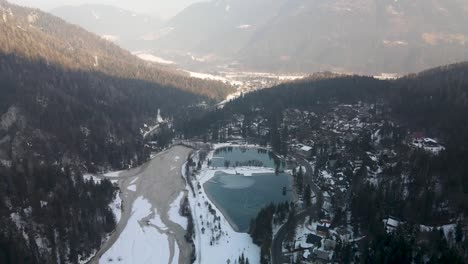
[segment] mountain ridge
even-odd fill
[[[16,53],[31,59],[43,58],[49,62],[59,64],[66,68],[84,70],[101,71],[106,74],[127,78],[141,79],[197,93],[204,94],[217,99],[223,99],[233,89],[223,84],[190,78],[187,74],[168,67],[144,61],[110,42],[88,32],[74,25],[69,24],[61,19],[47,14],[37,9],[23,8],[3,2],[0,8],[4,19],[0,21],[2,33],[0,44],[0,50],[6,54]],[[35,45],[38,43],[45,43],[42,45]]]
[[[222,59],[240,62],[246,69],[295,72],[335,71],[365,74],[395,73],[404,74],[468,59],[466,44],[468,40],[468,31],[462,25],[467,24],[468,3],[457,0],[440,1],[436,0],[420,1],[361,0],[357,2],[347,0],[317,1],[274,1],[275,8],[271,8],[270,3],[259,1],[239,1],[233,2],[227,0],[206,2],[198,5],[196,11],[189,7],[180,13],[180,17],[189,19],[191,23],[178,23],[181,19],[176,17],[166,23],[166,27],[173,30],[155,42],[156,48],[162,51],[177,47],[179,53],[190,52],[203,56],[213,56],[222,62]],[[256,10],[265,21],[254,24],[255,15],[247,16],[239,10]],[[204,25],[211,21],[217,32],[206,33]],[[189,39],[184,39],[184,32],[198,32]],[[196,14],[200,21],[190,20]],[[241,24],[245,26],[242,30],[236,30]],[[225,46],[223,39],[231,45]],[[229,6],[229,10],[222,9]]]

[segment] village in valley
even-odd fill
[[[277,128],[280,132],[280,141],[277,147],[266,145],[262,138],[270,134],[271,129],[259,108],[247,130],[243,115],[235,115],[226,126],[219,127],[215,134],[214,140],[230,145],[259,146],[271,149],[282,159],[286,166],[284,171],[292,174],[294,197],[293,209],[288,211],[294,213],[294,228],[288,227],[289,218],[273,222],[271,251],[273,263],[323,263],[340,262],[344,259],[360,258],[356,254],[360,241],[366,240],[366,232],[354,222],[363,212],[358,208],[353,193],[358,191],[352,186],[358,184],[374,186],[387,185],[397,178],[408,184],[409,169],[402,158],[414,152],[421,152],[431,155],[436,155],[445,148],[437,139],[421,132],[409,130],[387,118],[388,107],[383,104],[358,103],[354,105],[338,104],[332,106],[330,111],[306,111],[295,109],[288,109],[283,112],[283,120]],[[382,227],[388,232],[393,232],[403,220],[388,214],[381,218]],[[454,231],[455,225],[440,227],[429,227],[421,225],[421,230],[428,232],[442,228],[447,234]],[[275,247],[278,243],[281,247],[280,252]],[[281,229],[289,229],[283,235]],[[400,187],[407,191],[407,186]],[[401,195],[409,195],[404,191]],[[198,175],[194,172],[195,180]]]

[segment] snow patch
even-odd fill
[[[157,118],[157,122],[161,123],[164,122],[163,118],[162,118],[160,109],[158,109]]]
[[[184,192],[181,192],[175,200],[171,203],[170,208],[168,213],[170,221],[179,225],[183,228],[186,229],[188,222],[187,218],[180,215],[179,211],[181,203],[182,200],[184,196]]]
[[[136,185],[131,185],[127,187],[127,190],[131,191],[136,192]]]
[[[331,173],[330,173],[326,171],[321,171],[322,177],[327,179],[331,179],[332,177]]]
[[[134,55],[135,55],[141,59],[146,61],[153,62],[161,64],[175,64],[175,62],[168,60],[162,58],[151,54],[145,53],[134,53]]]
[[[148,221],[148,223],[156,227],[160,230],[164,231],[168,230],[167,226],[165,225],[160,217],[157,213],[157,211],[158,210],[154,209],[154,214],[155,214],[153,218]]]
[[[84,180],[87,181],[94,181],[95,184],[99,184],[101,183],[101,179],[98,178],[91,174],[84,174],[83,177]]]
[[[11,168],[12,164],[12,161],[3,159],[0,159],[0,165],[1,165],[7,168]]]
[[[117,42],[120,38],[119,36],[111,35],[110,35],[104,34],[106,35],[101,35],[101,38],[105,40],[113,42]]]
[[[34,24],[37,20],[38,19],[38,15],[35,13],[30,13],[27,17],[27,19],[30,24]]]
[[[220,81],[224,83],[228,83],[232,85],[242,85],[242,82],[235,81],[224,77],[205,73],[196,73],[198,72],[185,71],[190,74],[190,77],[206,80]]]
[[[105,177],[118,177],[121,175],[119,174],[123,172],[123,170],[121,171],[111,171],[104,174]]]
[[[99,263],[106,264],[113,262],[116,263],[168,263],[170,259],[170,254],[168,237],[146,222],[142,220],[152,215],[151,205],[147,200],[142,197],[137,198],[132,206],[132,214],[125,228],[117,240],[108,251],[107,250],[99,260]],[[149,220],[150,224],[153,220],[153,219]]]
[[[95,55],[94,58],[95,62],[94,63],[94,67],[98,67],[99,65],[99,59],[97,55]]]

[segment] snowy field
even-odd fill
[[[84,180],[87,181],[94,181],[95,184],[97,184],[101,183],[101,179],[95,176],[96,175],[88,174],[84,174],[83,177]]]
[[[105,173],[103,176],[108,177],[119,177],[121,172],[123,172],[123,170],[121,171],[113,171]]]
[[[131,185],[127,187],[127,190],[131,191],[136,192],[136,187],[137,189],[136,185]]]
[[[133,55],[135,55],[141,59],[146,61],[153,62],[160,64],[166,64],[168,65],[175,64],[175,62],[168,60],[162,58],[148,53],[142,52],[134,52]]]
[[[184,192],[181,192],[177,198],[171,203],[170,208],[168,212],[170,221],[179,225],[184,229],[186,229],[188,224],[188,222],[187,218],[182,216],[179,214],[179,210],[181,202],[184,197]]]
[[[101,182],[102,178],[109,178],[109,180],[113,183],[117,183],[118,178],[123,171],[123,170],[119,171],[112,171],[102,174],[88,174],[90,173],[83,174],[83,179],[86,181],[92,180],[97,184]]]
[[[99,263],[120,263],[124,264],[137,263],[142,264],[169,263],[170,259],[170,253],[167,235],[163,233],[165,227],[157,213],[151,210],[151,204],[145,199],[139,196],[135,201],[132,207],[132,215],[127,224],[124,230],[112,247],[100,258]]]
[[[84,173],[83,178],[86,181],[90,181],[90,180],[94,181],[95,184],[100,184],[102,180],[103,179],[95,175],[89,174],[85,174]],[[116,184],[118,181],[118,179],[117,178],[113,179],[114,178],[108,178],[112,184]],[[113,175],[112,177],[114,177]]]
[[[209,74],[205,73],[199,73],[197,72],[185,71],[190,74],[190,77],[206,80],[220,81],[224,83],[228,83],[234,86],[239,86],[245,84],[242,82],[238,81],[228,78],[216,75]]]

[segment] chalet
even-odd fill
[[[321,245],[322,237],[318,236],[314,234],[309,234],[307,237],[306,241],[308,244],[312,244],[318,247],[322,246]]]
[[[341,188],[348,188],[348,181],[343,177],[341,175],[335,183],[336,187]]]
[[[400,223],[400,219],[399,221],[397,218],[389,216],[391,217],[388,218],[383,220],[384,222],[385,228],[387,232],[387,233],[391,233],[395,231],[398,227]]]
[[[363,164],[363,161],[361,160],[355,160],[354,163],[354,168],[361,168]]]
[[[317,234],[318,235],[324,237],[328,236],[329,231],[328,227],[320,225],[318,225],[316,230]]]
[[[322,225],[328,228],[329,227],[331,226],[332,221],[329,219],[321,219],[320,221],[321,225]]]
[[[424,148],[425,150],[436,154],[444,150],[445,148],[439,144],[436,140],[429,138],[424,138],[423,140],[424,144]]]
[[[442,145],[440,145],[438,141],[434,139],[426,137],[419,133],[413,133],[410,138],[410,146],[416,148],[424,149],[425,151],[430,152],[434,154],[437,154],[445,149]]]
[[[312,154],[313,148],[309,146],[305,145],[303,145],[298,149],[298,153],[303,156],[306,157],[310,157]]]

